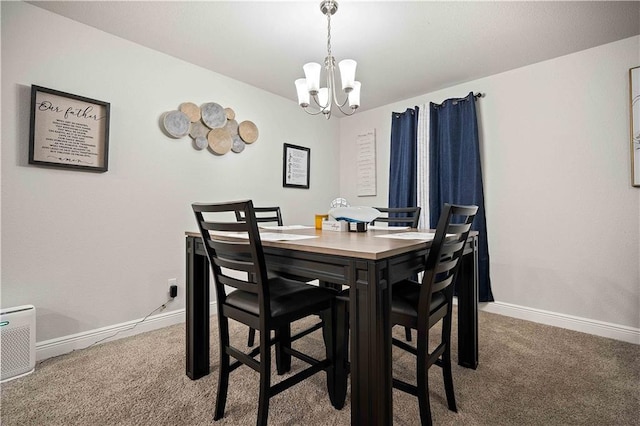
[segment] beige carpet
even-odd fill
[[[480,312],[480,365],[476,371],[455,366],[453,371],[458,413],[447,411],[440,370],[433,367],[430,374],[432,411],[436,425],[640,425],[640,346],[492,314]],[[211,425],[216,391],[217,373],[217,347],[213,343],[211,353],[212,374],[194,382],[185,375],[184,326],[179,325],[103,344],[45,361],[37,366],[34,374],[3,384],[1,391],[1,425]],[[326,394],[324,372],[271,399],[269,422],[274,425],[347,425],[350,421],[350,399],[342,411],[333,410]],[[232,373],[225,418],[214,424],[225,425],[255,425],[258,375],[245,366]],[[399,425],[419,425],[416,398],[394,390],[394,424]],[[394,349],[394,376],[409,378],[414,370],[411,358]],[[322,346],[321,333],[317,332],[298,342],[298,347]],[[232,330],[234,339],[246,340],[246,328],[237,324]],[[214,317],[212,321],[212,342],[216,344],[217,328]],[[401,337],[404,330],[398,329],[396,333]]]

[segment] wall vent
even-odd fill
[[[0,369],[1,371],[0,382],[4,382],[10,380],[32,373],[35,368],[35,323],[36,319],[35,308],[32,304],[0,310]]]

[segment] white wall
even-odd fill
[[[189,204],[195,201],[218,201],[252,198],[256,205],[281,205],[285,222],[313,224],[313,213],[327,210],[330,201],[338,194],[339,182],[334,162],[339,153],[338,123],[307,116],[296,103],[214,73],[21,2],[2,2],[2,132],[1,157],[2,209],[1,300],[2,308],[31,303],[37,307],[37,342],[139,319],[167,300],[168,278],[178,278],[180,296],[168,306],[173,310],[184,308],[185,274],[184,231],[197,229]],[[35,84],[111,103],[109,172],[99,174],[28,166],[30,86]],[[191,148],[189,137],[177,140],[165,136],[158,125],[161,115],[187,101],[199,104],[212,101],[235,110],[238,121],[252,120],[260,130],[259,140],[239,154],[216,155]],[[282,188],[282,144],[286,142],[311,148],[311,186],[309,190]]]
[[[478,102],[480,121],[493,291],[498,302],[636,328],[640,328],[640,189],[630,187],[628,88],[628,69],[640,63],[640,37],[636,37],[421,96],[342,119],[326,121],[307,116],[292,102],[21,2],[1,2],[2,93],[0,171],[1,262],[0,303],[3,308],[32,302],[38,309],[38,342],[139,319],[166,300],[167,278],[179,278],[179,297],[168,306],[174,311],[184,307],[184,230],[195,230],[190,202],[251,198],[258,204],[281,204],[287,223],[307,223],[338,194],[359,205],[386,205],[391,112],[480,91],[487,95]],[[109,172],[102,174],[40,168],[27,164],[31,83],[112,103]],[[253,120],[260,129],[260,139],[242,153],[219,157],[191,148],[188,139],[172,140],[159,130],[160,115],[186,101],[200,103],[214,101],[234,109],[239,119]],[[352,162],[357,133],[374,128],[377,134],[378,196],[357,198]],[[283,189],[281,183],[281,159],[283,142],[311,147],[311,190]],[[333,166],[339,156],[340,168]]]
[[[435,92],[341,119],[340,193],[353,204],[387,206],[388,168],[391,113],[430,102],[439,103],[450,97],[462,97],[473,91],[487,94],[478,103],[491,276],[496,301],[559,314],[635,328],[636,336],[640,323],[640,189],[631,187],[629,146],[629,68],[640,65],[640,36],[620,41]],[[351,162],[355,154],[355,137],[358,132],[375,128],[377,135],[378,193],[376,197],[357,197],[354,171]]]

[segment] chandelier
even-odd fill
[[[299,105],[309,114],[316,115],[322,113],[328,120],[331,115],[331,108],[333,103],[344,115],[352,115],[360,105],[360,82],[355,81],[356,61],[350,59],[346,59],[339,62],[338,66],[340,70],[342,89],[344,93],[344,100],[339,102],[336,95],[335,60],[331,52],[331,16],[337,11],[338,3],[334,0],[325,0],[320,3],[320,9],[327,18],[327,55],[324,61],[324,66],[326,73],[326,87],[320,87],[321,65],[317,63],[308,63],[303,66],[305,77],[295,81]],[[313,100],[313,108],[309,109],[311,102]]]

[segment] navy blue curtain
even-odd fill
[[[406,207],[413,207],[417,205],[417,160],[416,156],[417,142],[418,106],[413,109],[409,108],[403,113],[392,113],[391,139],[390,150],[389,195],[388,208]],[[406,216],[405,213],[399,216]]]
[[[471,228],[479,232],[478,260],[479,264],[479,300],[483,302],[494,301],[491,289],[489,273],[489,260],[479,142],[474,94],[470,92],[467,97],[458,99],[449,99],[438,105],[430,103],[430,132],[429,149],[430,153],[429,164],[430,176],[429,189],[430,227],[435,228],[444,203],[471,205],[477,205],[479,209]]]

